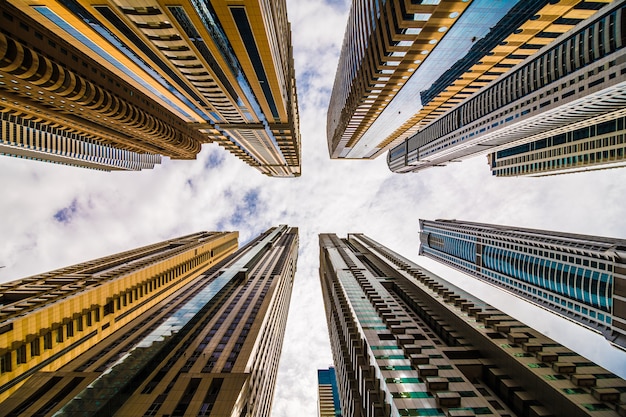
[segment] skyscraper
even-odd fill
[[[181,289],[204,270],[222,260],[237,249],[238,233],[223,233],[202,232],[67,267],[0,285],[0,402],[36,372],[56,370],[81,353],[87,351],[143,313],[150,307],[158,304]]]
[[[551,132],[550,136],[492,153],[487,155],[493,176],[543,176],[621,167],[626,166],[626,143],[624,123],[626,117],[620,116],[592,124],[584,123],[582,127],[570,126],[564,129],[559,129],[561,133]]]
[[[626,381],[578,355],[516,320],[361,234],[349,234],[346,240],[324,233],[320,238],[320,276],[343,413],[348,416],[472,416],[477,415],[520,416],[594,416],[601,412],[608,416],[622,415],[626,411],[620,403],[620,394],[626,390]]]
[[[289,23],[284,0],[261,0],[200,2],[195,0],[174,4],[160,0],[141,2],[121,1],[59,0],[41,3],[24,0],[11,0],[0,4],[3,25],[0,34],[0,95],[2,99],[0,152],[9,155],[106,170],[151,168],[163,155],[176,159],[194,159],[203,143],[216,142],[247,163],[269,176],[298,176],[300,172],[300,143],[297,101]]]
[[[571,30],[561,35],[549,27],[536,36],[548,40],[541,49],[426,126],[389,152],[388,163],[393,172],[412,172],[434,166],[440,166],[476,155],[502,151],[501,157],[510,148],[556,136],[556,145],[562,144],[560,135],[581,128],[600,125],[604,122],[623,116],[626,105],[626,66],[624,62],[626,33],[622,30],[624,18],[624,2],[618,1],[604,7],[591,17],[580,22]],[[553,155],[536,155],[528,160],[535,166],[572,165],[573,149],[565,150],[560,146]],[[615,144],[611,158],[611,149],[601,149],[599,157],[605,163],[618,161],[616,150],[620,145]],[[492,158],[492,168],[498,168],[499,158]],[[549,158],[560,154],[561,158]],[[594,151],[594,160],[599,156]],[[589,6],[586,1],[580,5]]]
[[[340,404],[338,387],[334,368],[330,367],[329,369],[318,369],[318,417],[340,417],[342,416]]]
[[[601,333],[614,345],[626,350],[626,290],[626,240],[574,234],[450,220],[420,220],[420,254],[439,261],[486,282]]]
[[[352,3],[327,117],[327,133],[329,152],[332,158],[374,158],[432,124],[441,116],[551,42],[557,37],[590,16],[607,2],[528,0],[523,1],[455,0],[381,2],[376,0],[359,0]]]
[[[28,371],[30,378],[22,378],[22,386],[5,399],[0,410],[2,416],[30,413],[47,416],[58,412],[74,416],[97,415],[104,412],[121,416],[154,415],[234,415],[269,416],[296,264],[298,243],[297,229],[279,226],[265,232],[234,253],[231,238],[237,234],[216,234],[221,240],[209,251],[206,245],[191,250],[193,270],[188,264],[178,265],[166,258],[167,272],[150,279],[148,272],[156,268],[151,259],[110,258],[101,273],[115,275],[114,286],[98,297],[80,290],[63,305],[49,306],[54,321],[68,313],[68,319],[61,321],[60,331],[64,337],[71,324],[76,333],[67,340],[77,348],[75,352],[67,354],[67,360]],[[45,345],[47,331],[35,333],[27,342],[10,338],[17,328],[15,323],[13,332],[2,334],[8,344],[3,344],[17,370],[31,367],[14,360],[24,344],[27,358],[32,356],[32,340],[44,339],[44,347],[37,352],[44,359],[50,356]],[[81,296],[90,299],[99,315],[91,312],[91,321],[84,321],[79,332],[77,322],[85,313],[73,314],[66,306]],[[143,280],[127,288],[121,282],[133,268],[140,269],[136,274]],[[85,349],[79,344],[95,333],[100,341]],[[25,319],[35,316],[39,300],[26,298],[34,307],[34,311],[26,314]],[[163,244],[181,253],[180,241],[168,241]],[[143,301],[141,296],[150,292],[160,295],[158,300]],[[165,292],[162,285],[171,282],[177,286],[174,290]],[[100,337],[101,332],[115,325],[116,329]],[[206,262],[211,253],[218,262]],[[143,250],[151,254],[156,251],[148,247]],[[67,282],[72,275],[65,273],[63,277]],[[110,264],[117,265],[119,270],[109,268]],[[208,242],[211,234],[203,233]],[[197,257],[205,262],[198,265]]]

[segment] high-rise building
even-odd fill
[[[611,373],[471,295],[361,234],[351,234],[345,239],[324,233],[320,238],[320,276],[343,414],[347,416],[464,416],[485,415],[508,416],[619,416],[626,411],[621,401],[622,392],[626,392],[626,381]]]
[[[550,136],[492,153],[487,155],[493,176],[543,176],[621,167],[626,166],[626,130],[624,126],[626,116],[620,116],[605,121],[577,124],[582,126],[569,126],[557,132],[550,132]]]
[[[420,220],[420,254],[443,263],[603,334],[615,346],[626,350],[626,240],[557,232],[451,220]]]
[[[174,3],[165,0],[131,1],[54,0],[43,3],[29,0],[11,0],[0,3],[0,92],[1,154],[106,170],[150,168],[160,161],[160,154],[175,159],[194,159],[204,143],[215,142],[266,175],[287,177],[300,175],[300,135],[290,27],[284,0],[263,0],[189,1]]]
[[[496,2],[485,0],[392,1],[359,0],[352,3],[327,117],[327,134],[329,151],[332,158],[374,158],[432,124],[441,116],[536,52],[562,34],[592,15],[609,1],[587,1],[511,0]]]
[[[0,402],[38,371],[52,371],[58,369],[80,354],[87,351],[146,311],[179,291],[206,269],[222,260],[237,249],[238,234],[234,232],[203,232],[151,245],[10,282],[0,284]]]
[[[342,417],[338,389],[335,371],[333,367],[328,368],[330,369],[318,369],[318,417]]]
[[[626,105],[626,66],[625,57],[626,33],[623,29],[625,3],[618,1],[601,8],[599,3],[580,2],[579,7],[600,9],[592,16],[582,21],[573,19],[578,25],[562,35],[552,27],[558,27],[557,22],[536,34],[535,39],[544,39],[539,50],[487,84],[461,103],[441,115],[388,153],[388,165],[393,172],[413,172],[433,166],[440,166],[476,155],[504,151],[509,148],[554,137],[559,146],[560,135],[584,127],[596,127],[607,121],[624,116]],[[528,162],[542,167],[570,165],[575,154],[571,148],[559,158],[549,158],[563,152],[562,145],[549,155],[533,155]],[[617,149],[621,145],[617,144],[594,153],[594,164],[599,156],[603,163],[619,161],[624,157],[617,158]],[[491,158],[493,169],[499,169],[499,158]],[[566,13],[561,20],[568,20],[570,15]]]
[[[194,234],[209,243],[219,238],[209,251],[207,244],[189,248],[190,263],[177,264],[171,256],[162,263],[168,268],[154,276],[149,273],[156,268],[151,259],[112,257],[99,268],[102,275],[113,275],[111,287],[100,294],[85,294],[81,288],[62,305],[50,304],[50,321],[59,322],[39,331],[35,322],[28,331],[26,325],[18,325],[26,333],[25,337],[11,338],[19,328],[15,321],[12,331],[0,335],[12,372],[22,372],[19,390],[12,387],[10,397],[5,394],[0,416],[25,414],[47,416],[55,414],[76,416],[111,415],[125,416],[158,415],[205,415],[268,416],[270,411],[296,264],[298,244],[297,229],[282,225],[266,231],[235,252],[236,234]],[[51,282],[65,280],[63,288],[72,288],[71,279],[92,281],[90,271],[50,275]],[[33,319],[43,294],[21,300],[32,305],[33,311],[21,315],[22,320]],[[184,239],[165,242],[173,251],[184,252]],[[76,297],[86,297],[91,304],[86,311],[80,305],[73,309]],[[69,353],[55,338],[60,334],[75,351]],[[58,363],[48,361],[55,354],[65,354],[67,359]],[[136,269],[137,282],[126,284],[126,277]],[[86,350],[82,344],[91,337],[100,339]],[[96,291],[107,284],[92,279]],[[157,256],[157,248],[142,250],[153,257]],[[52,334],[52,349],[46,346],[47,334]],[[13,384],[15,377],[10,377],[1,385]],[[160,296],[156,300],[142,299],[152,294]],[[21,364],[21,351],[28,362]],[[96,262],[91,268],[97,269],[101,262]],[[165,285],[177,285],[171,291]],[[39,349],[33,352],[34,340]],[[2,321],[2,327],[12,323]]]

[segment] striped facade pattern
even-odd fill
[[[327,132],[329,151],[332,158],[374,158],[420,131],[480,89],[512,68],[584,19],[593,15],[596,7],[607,3],[572,1],[549,2],[541,0],[504,2],[497,5],[487,1],[436,0],[419,2],[358,1],[353,3],[349,18],[327,117]]]
[[[8,113],[0,113],[0,153],[11,156],[69,165],[80,164],[81,167],[107,171],[116,170],[132,170],[151,169],[161,162],[161,156],[154,154],[143,154],[104,145],[94,139],[83,137],[76,133],[30,120],[24,120]]]
[[[142,154],[162,155],[177,159],[195,159],[203,143],[216,142],[266,175],[282,177],[298,176],[300,172],[300,143],[297,101],[289,25],[284,1],[206,2],[193,1],[180,5],[164,1],[141,2],[119,1],[60,0],[43,4],[29,0],[14,0],[3,3],[0,11],[7,24],[0,35],[0,91],[3,95],[3,112],[49,124],[114,147]]]
[[[191,415],[270,416],[274,389],[297,260],[298,242],[297,230],[283,225],[268,230],[219,262],[205,268],[176,291],[159,302],[149,306],[131,322],[64,366],[48,372],[35,373],[23,386],[3,403],[0,416],[8,416],[29,413],[50,416],[58,414],[77,416],[100,415],[137,416],[184,416]]]
[[[175,293],[206,269],[236,250],[238,234],[229,232],[220,233],[202,232],[128,251],[0,285],[0,401],[4,400],[38,371],[55,371],[80,354],[89,350],[153,306]]]
[[[543,176],[612,168],[626,165],[626,131],[624,127],[625,117],[611,118],[607,115],[607,120],[594,123],[585,122],[569,126],[560,133],[552,132],[551,136],[489,154],[488,158],[493,176]]]
[[[621,348],[626,348],[626,300],[623,288],[626,270],[622,260],[626,244],[624,240],[477,223],[447,220],[426,221],[420,219],[420,253],[511,293],[603,334],[612,343]]]
[[[388,154],[388,166],[395,172],[413,172],[474,156],[545,138],[576,123],[592,124],[623,115],[626,96],[624,92],[624,33],[623,2],[617,2],[602,9],[593,17],[582,22],[573,30],[561,36],[509,72],[496,80],[395,148]]]
[[[343,413],[352,416],[467,416],[484,415],[507,416],[618,416],[625,412],[622,397],[626,389],[625,381],[516,320],[361,234],[349,234],[345,240],[335,235],[320,235],[320,275]]]

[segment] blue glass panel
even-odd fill
[[[174,108],[187,117],[192,118],[189,114],[159,92],[153,89],[151,85],[143,79],[140,75],[128,70],[128,68],[100,47],[47,7],[43,6],[37,6],[33,8],[61,29],[81,43],[88,47],[95,53],[112,64],[128,76],[161,99],[170,106]],[[145,69],[146,65],[138,65]],[[107,37],[107,40],[111,41],[111,39]],[[137,62],[133,59],[136,64]]]

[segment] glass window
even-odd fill
[[[27,359],[26,345],[21,345],[16,351],[17,360],[17,364],[19,364],[26,363]]]
[[[11,356],[11,352],[7,352],[7,353],[1,356],[0,357],[0,373],[10,372],[12,369]]]
[[[52,334],[53,333],[49,332],[45,334],[44,333],[43,339],[44,337],[44,349],[52,349]]]
[[[41,339],[37,338],[32,341],[31,342],[31,357],[39,356],[40,354],[40,340]]]

